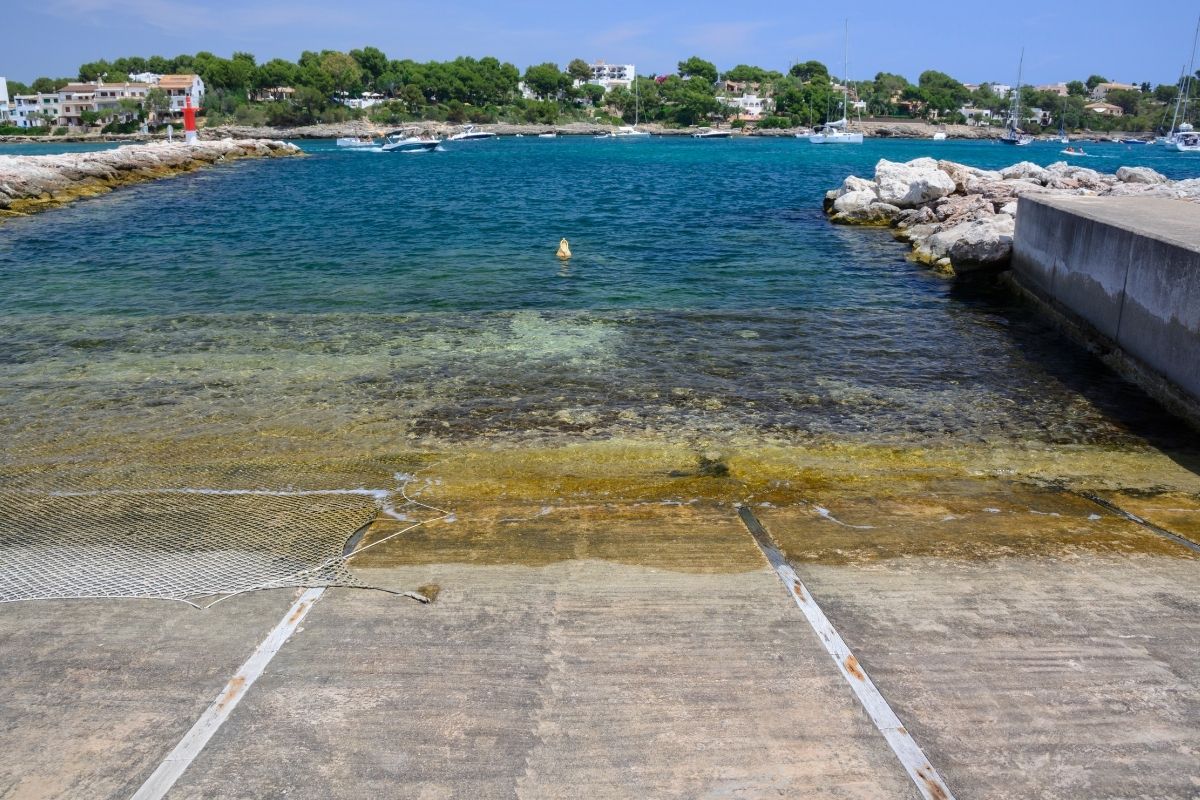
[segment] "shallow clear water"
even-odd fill
[[[242,162],[133,188],[0,225],[0,431],[10,460],[133,453],[166,444],[180,453],[381,452],[459,442],[529,446],[618,437],[684,444],[841,442],[978,447],[1020,444],[1133,446],[1183,436],[1181,425],[1001,293],[956,287],[905,261],[906,248],[881,231],[833,227],[821,216],[821,195],[848,174],[870,175],[875,161],[931,155],[986,167],[1061,160],[1059,145],[1039,144],[1020,149],[976,142],[876,141],[857,147],[816,147],[800,140],[613,140],[528,138],[459,144],[428,155],[341,151],[328,142],[304,143],[309,159]],[[1175,178],[1200,176],[1200,159],[1146,146],[1090,145],[1085,165],[1110,172],[1123,164],[1147,164]],[[553,254],[565,235],[576,256],[565,266]]]

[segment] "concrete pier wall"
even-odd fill
[[[1168,198],[1024,196],[1019,200],[1012,265],[1016,282],[1105,344],[1120,351],[1114,365],[1156,395],[1184,411],[1194,422],[1200,414],[1200,205]]]

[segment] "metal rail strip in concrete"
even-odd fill
[[[767,531],[747,506],[739,506],[738,514],[764,555],[781,580],[876,727],[884,737],[925,800],[954,800],[952,793],[867,674],[773,541]]]
[[[132,800],[159,800],[166,795],[233,711],[278,651],[294,632],[314,605],[325,592],[325,588],[309,588],[291,606],[283,617],[229,681],[192,727],[132,797]]]

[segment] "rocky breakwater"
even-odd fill
[[[299,147],[282,141],[240,140],[201,141],[193,146],[183,143],[152,143],[91,152],[24,156],[0,156],[0,217],[22,215],[64,204],[80,198],[102,194],[124,185],[168,177],[214,164],[244,158],[301,155]]]
[[[1173,181],[1145,167],[1122,167],[1113,175],[1062,162],[1043,167],[1025,161],[1000,170],[984,170],[949,161],[921,158],[903,163],[879,160],[873,181],[850,175],[839,188],[826,193],[824,208],[834,223],[891,227],[896,237],[911,244],[913,259],[949,275],[1006,270],[1010,261],[1019,196],[1028,193],[1104,196],[1154,196],[1200,201],[1200,179]]]

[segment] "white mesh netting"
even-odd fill
[[[348,489],[261,490],[172,488],[160,489],[115,488],[53,491],[0,481],[0,603],[36,599],[97,598],[154,598],[179,600],[203,607],[233,594],[268,588],[330,586],[370,588],[351,572],[346,562],[369,524],[381,515],[409,522],[400,533],[424,523],[405,511],[444,512],[411,499],[405,494],[406,480],[398,490]]]

